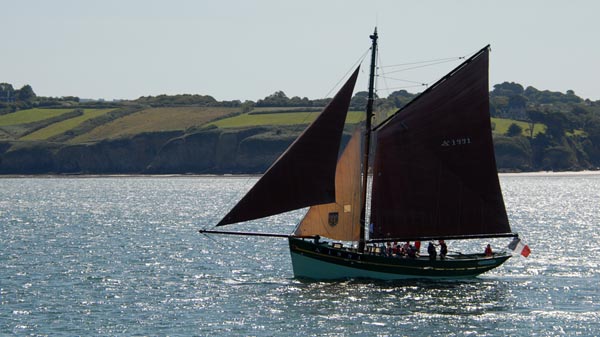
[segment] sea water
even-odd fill
[[[302,336],[596,336],[600,334],[600,174],[517,174],[500,176],[511,226],[533,250],[528,259],[516,255],[501,267],[474,279],[442,282],[422,281],[377,282],[360,280],[325,282],[300,281],[293,278],[286,239],[201,235],[196,230],[212,227],[257,179],[246,177],[75,177],[0,178],[0,335],[60,335]],[[303,213],[299,211],[231,227],[238,230],[290,233]],[[487,241],[450,242],[448,250],[483,251]],[[490,240],[495,250],[502,250],[511,239]]]

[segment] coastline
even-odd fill
[[[30,178],[34,179],[55,178],[62,178],[66,179],[71,178],[79,178],[83,179],[96,178],[250,178],[263,176],[260,174],[227,174],[223,175],[213,174],[33,174],[29,175],[25,174],[9,174],[5,175],[0,175],[0,179],[7,179]]]
[[[497,175],[502,176],[541,176],[539,177],[546,176],[553,176],[557,177],[562,176],[581,176],[600,175],[600,170],[585,170],[581,171],[546,171],[524,172],[512,172],[500,173]]]
[[[0,179],[35,178],[41,179],[48,178],[80,178],[84,179],[95,178],[222,178],[226,179],[235,178],[257,178],[262,176],[262,174],[176,174],[141,174],[136,174],[30,174],[14,174],[0,175]],[[600,175],[600,170],[585,170],[583,171],[546,171],[524,172],[512,172],[498,173],[499,177],[522,176],[529,176],[538,177],[551,176],[557,177],[564,176],[585,176]]]

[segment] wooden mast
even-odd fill
[[[371,133],[371,128],[373,115],[374,93],[374,83],[376,59],[378,34],[377,33],[377,28],[375,27],[374,33],[370,37],[372,41],[371,54],[371,59],[369,79],[368,98],[366,110],[365,139],[365,146],[364,150],[362,182],[361,201],[360,232],[360,236],[358,249],[360,252],[364,252],[366,237],[366,213],[367,191],[368,178],[369,156]]]

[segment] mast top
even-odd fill
[[[374,28],[374,33],[371,35],[370,36],[371,39],[375,41],[378,39],[377,27]]]

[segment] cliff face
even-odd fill
[[[161,149],[149,164],[146,170],[147,173],[208,173],[215,165],[215,159],[216,147],[219,137],[219,132],[213,131],[201,132],[169,140]]]
[[[1,146],[7,149],[6,151],[0,155],[0,174],[40,174],[53,172],[54,162],[53,148],[51,147],[38,144],[33,144],[32,146],[20,147],[20,144],[10,145]]]
[[[181,132],[169,132],[140,134],[133,137],[88,144],[79,144],[73,145],[54,143],[0,143],[0,174],[41,174],[58,173],[81,174],[133,174],[148,173],[165,174],[169,173],[178,174],[188,173],[207,174],[240,173],[263,173],[296,137],[295,133],[274,136],[271,130],[264,128],[253,128],[243,130],[225,130],[213,129],[185,135]]]
[[[158,133],[140,134],[128,139],[108,140],[97,143],[72,145],[56,143],[36,143],[32,144],[24,143],[4,143],[5,151],[0,153],[0,174],[36,174],[59,173],[85,173],[92,174],[129,173],[141,173],[152,160],[165,142],[174,137],[181,135],[181,132],[169,132],[167,133]]]
[[[124,173],[129,174],[138,173],[142,173],[158,152],[165,142],[174,137],[180,136],[182,132],[164,132],[162,133],[150,133],[137,135],[131,138],[106,141],[87,145],[78,145],[66,146],[57,151],[55,155],[55,172],[60,173]]]
[[[246,130],[225,131],[214,129],[200,132],[170,140],[160,151],[147,169],[146,173],[204,173],[213,174],[236,173],[263,173],[296,137],[285,136],[261,141],[262,136],[269,131],[264,128],[251,128]]]
[[[270,137],[264,134],[245,138],[239,144],[237,155],[237,167],[238,167],[247,172],[257,173],[265,171],[279,156],[294,141],[296,137],[285,136],[277,137]]]

